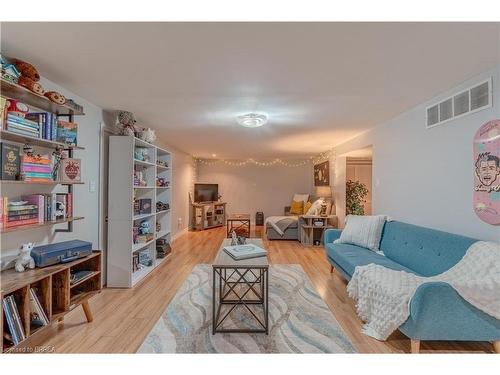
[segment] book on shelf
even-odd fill
[[[62,143],[67,144],[73,146],[77,146],[77,132],[78,126],[76,123],[59,120],[57,122],[57,136],[56,141]]]
[[[224,251],[234,259],[237,260],[249,259],[251,258],[262,257],[267,255],[267,251],[253,244],[243,244],[245,245],[224,246]]]
[[[45,326],[49,324],[49,320],[38,298],[34,289],[30,288],[29,292],[30,292],[29,300],[30,310],[30,325],[35,328]]]
[[[14,345],[18,344],[26,338],[25,333],[23,326],[22,320],[21,320],[15,299],[13,295],[7,295],[3,300],[3,308],[5,317],[7,322],[7,326],[9,330],[12,341]]]
[[[0,128],[3,129],[4,129],[6,120],[7,108],[7,99],[5,98],[0,96]]]
[[[5,180],[15,180],[19,176],[20,170],[20,155],[19,157],[20,150],[19,146],[18,146],[4,142],[0,142],[0,146],[1,150],[0,155],[0,162],[1,168],[0,175],[0,179]]]
[[[32,112],[25,115],[27,119],[38,123],[40,131],[40,138],[53,141],[56,141],[57,135],[57,115],[50,112]]]

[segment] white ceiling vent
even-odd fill
[[[491,107],[492,103],[492,80],[490,79],[467,89],[426,108],[426,127],[429,128],[436,126],[465,115],[469,114]]]

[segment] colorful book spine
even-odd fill
[[[24,130],[13,127],[8,124],[7,125],[7,130],[11,132],[25,136],[32,137],[36,138],[36,134],[33,133],[28,131],[24,131]]]
[[[18,334],[21,341],[25,339],[26,337],[24,331],[23,325],[17,307],[14,297],[11,294],[9,299],[11,310],[13,314],[13,318],[16,328]]]
[[[5,223],[5,227],[8,228],[9,228],[26,225],[37,224],[38,222],[38,217],[35,217],[35,218],[24,220],[8,221]]]
[[[25,172],[25,176],[27,177],[38,178],[51,178],[52,174],[51,173],[43,172]]]
[[[15,345],[20,344],[21,340],[17,333],[16,327],[14,322],[13,313],[11,310],[10,304],[10,300],[11,296],[6,296],[2,301],[4,313],[10,333],[12,340],[13,344]]]
[[[7,120],[13,122],[25,125],[34,127],[35,128],[39,128],[39,124],[38,121],[34,121],[30,119],[10,114],[7,115]]]
[[[30,172],[43,173],[47,173],[51,174],[52,173],[52,169],[50,166],[38,165],[32,165],[22,164],[21,166],[21,170],[24,172]]]

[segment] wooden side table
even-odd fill
[[[250,235],[250,214],[232,214],[227,219],[227,235],[228,239],[231,235],[231,232],[234,230],[238,236],[243,236],[249,239]]]
[[[309,246],[314,246],[315,239],[319,239],[319,246],[322,244],[323,240],[324,233],[327,229],[332,228],[336,228],[336,216],[331,215],[324,217],[316,215],[303,215],[299,217],[299,238],[302,245]]]

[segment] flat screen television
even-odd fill
[[[210,202],[218,200],[218,184],[202,184],[198,183],[194,185],[194,201],[198,203],[203,202]]]

